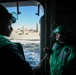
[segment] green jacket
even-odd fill
[[[58,48],[58,50],[53,50],[53,52],[50,56],[49,65],[50,63],[50,74],[53,75],[76,75],[76,47],[74,46],[66,45],[61,46],[63,47]],[[74,61],[74,59],[75,59],[75,60]],[[74,65],[74,63],[75,63],[75,64]]]
[[[14,43],[13,43],[5,37],[1,35],[0,36],[0,48],[1,48],[7,45],[12,44],[17,47],[18,46]]]
[[[14,43],[9,40],[5,37],[1,35],[0,36],[0,70],[2,71],[0,71],[2,75],[4,75],[6,72],[6,75],[12,75],[10,74],[15,75],[33,75],[32,68],[28,62],[27,62],[23,53],[22,45],[19,43]]]

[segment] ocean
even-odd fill
[[[31,66],[33,69],[37,64],[38,66],[38,64],[40,61],[40,41],[33,41],[19,40],[10,40],[13,42],[18,42],[22,44],[23,50],[25,57],[25,58]]]

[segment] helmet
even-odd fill
[[[15,13],[11,12],[13,13],[9,13],[7,9],[2,5],[0,3],[0,16],[7,17],[5,18],[10,18],[12,21],[12,23],[15,23],[18,18],[17,14],[14,12]],[[14,17],[14,15],[15,15],[15,16]]]
[[[54,34],[59,33],[67,33],[71,32],[71,30],[68,26],[60,25],[58,27],[54,29],[52,33]]]

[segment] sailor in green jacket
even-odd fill
[[[23,52],[22,45],[19,43],[14,43],[12,42],[8,39],[5,37],[9,37],[12,32],[13,28],[12,30],[12,23],[15,23],[16,21],[16,17],[14,17],[12,13],[9,13],[7,9],[3,6],[0,4],[0,74],[2,75],[6,75],[4,74],[9,75],[33,75],[32,68],[30,65],[25,59]]]
[[[50,67],[50,75],[76,75],[76,49],[75,45],[71,44],[69,44],[71,43],[67,41],[71,41],[67,39],[69,39],[69,36],[71,32],[70,28],[69,28],[66,26],[61,25],[59,26],[53,30],[53,34],[55,34],[56,38],[55,36],[56,41],[53,46],[52,49],[52,54],[51,52],[49,61]]]

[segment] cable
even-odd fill
[[[48,55],[47,53],[42,60],[41,59],[40,63],[37,64],[32,70],[34,70],[41,62],[42,64],[42,62]]]

